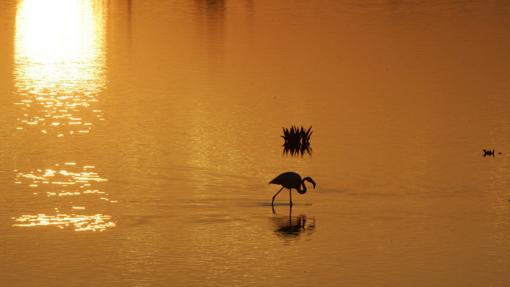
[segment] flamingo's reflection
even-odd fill
[[[305,214],[301,214],[297,216],[292,217],[292,207],[289,207],[289,216],[277,216],[273,217],[273,221],[277,227],[275,231],[278,235],[288,237],[295,237],[300,235],[303,233],[310,234],[314,232],[316,227],[316,221],[315,217],[309,218]]]

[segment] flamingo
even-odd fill
[[[274,201],[277,195],[285,188],[289,189],[290,206],[292,207],[293,203],[292,204],[291,188],[297,189],[298,193],[303,194],[307,192],[307,188],[305,184],[305,181],[312,183],[314,190],[316,185],[315,181],[310,177],[306,177],[302,179],[298,173],[294,172],[284,172],[269,182],[269,184],[278,184],[283,187],[273,196],[272,201],[272,205],[274,208]]]

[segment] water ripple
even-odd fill
[[[100,175],[95,171],[95,166],[89,165],[80,165],[74,162],[66,162],[62,164],[55,164],[48,168],[31,170],[26,172],[15,170],[15,184],[23,186],[24,191],[28,190],[35,196],[42,194],[46,195],[45,200],[56,206],[54,215],[40,212],[35,212],[31,214],[23,214],[17,217],[11,218],[16,222],[11,226],[16,227],[30,227],[53,226],[61,229],[72,228],[76,231],[103,231],[116,226],[111,216],[103,213],[90,213],[86,205],[92,201],[99,201],[105,203],[117,203],[117,200],[111,200],[109,194],[101,189],[100,184],[109,181]],[[62,212],[61,209],[69,210],[69,212]],[[97,203],[93,205],[97,209]]]

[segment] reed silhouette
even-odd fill
[[[489,148],[489,150],[485,149],[483,149],[483,155],[484,157],[489,156],[490,156],[494,157],[496,153],[495,154],[495,149],[490,150]],[[503,153],[499,152],[496,154],[500,155]]]
[[[285,188],[289,189],[289,201],[291,208],[293,204],[292,201],[292,189],[295,189],[299,194],[303,194],[307,192],[307,188],[305,184],[305,181],[312,183],[314,190],[316,186],[315,181],[310,177],[306,177],[302,179],[298,173],[294,172],[284,172],[269,182],[269,184],[277,184],[282,186],[280,190],[273,196],[272,201],[272,205],[273,213],[275,213],[274,206],[274,201],[277,195]]]
[[[283,149],[284,147],[283,154],[299,155],[303,156],[306,152],[311,155],[312,150],[310,144],[310,139],[313,132],[311,126],[306,130],[302,127],[292,126],[289,128],[283,128],[283,135],[281,136],[284,140]]]

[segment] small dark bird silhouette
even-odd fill
[[[494,157],[495,155],[495,151],[494,149],[490,150],[483,149],[484,154],[482,155],[485,156],[483,157],[490,156]]]
[[[271,184],[277,184],[282,185],[282,188],[273,196],[272,201],[272,205],[274,208],[274,201],[277,195],[285,188],[289,189],[290,206],[294,205],[292,202],[291,189],[297,189],[298,193],[303,194],[307,192],[307,188],[305,184],[305,181],[312,183],[314,190],[316,185],[315,181],[310,177],[306,177],[302,179],[298,173],[292,172],[284,172],[269,182]]]

